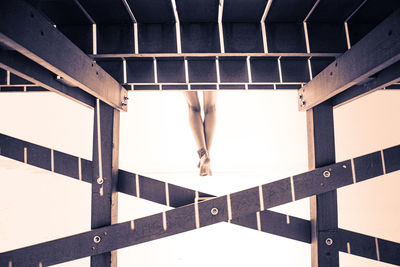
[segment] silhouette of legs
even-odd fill
[[[212,142],[216,123],[216,100],[217,96],[216,92],[212,91],[203,91],[203,99],[204,121],[202,120],[200,103],[198,97],[197,91],[185,91],[184,93],[186,100],[188,104],[189,112],[189,122],[198,148],[198,152],[200,160],[198,167],[200,168],[200,175],[203,176],[208,175],[212,175],[210,167],[210,162],[209,151],[211,147]]]

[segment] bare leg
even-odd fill
[[[193,132],[196,144],[197,144],[198,150],[203,149],[207,149],[206,146],[206,140],[205,142],[203,123],[201,116],[201,109],[199,101],[197,92],[195,91],[186,91],[185,90],[184,95],[188,104],[189,112],[189,120],[190,126]]]
[[[208,151],[210,151],[214,135],[215,128],[216,122],[216,108],[217,92],[215,91],[204,91],[203,93],[204,119],[204,131],[206,147]]]

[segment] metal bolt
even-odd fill
[[[211,214],[214,216],[218,214],[218,209],[216,208],[212,208],[211,210]]]
[[[341,166],[344,168],[347,168],[347,166],[345,165]]]
[[[126,106],[127,104],[123,102],[121,102],[121,106]]]
[[[331,174],[330,171],[325,171],[324,170],[323,175],[325,178],[329,178]]]
[[[305,106],[306,102],[306,101],[303,100],[301,103],[301,106]]]
[[[333,242],[332,238],[327,238],[325,241],[326,245],[330,246],[334,243]]]
[[[303,99],[303,94],[300,94],[299,97],[299,99]]]
[[[101,185],[101,183],[102,185],[104,181],[103,178],[99,177],[97,180],[97,183]]]
[[[101,239],[100,236],[95,236],[93,239],[94,243],[97,243],[95,244],[100,243]]]
[[[128,100],[130,98],[128,96],[124,96],[124,100]]]

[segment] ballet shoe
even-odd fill
[[[198,152],[200,159],[198,166],[200,169],[200,176],[203,176],[212,175],[212,172],[210,166],[210,160],[208,152],[203,148],[198,151]]]

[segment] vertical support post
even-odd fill
[[[119,134],[120,112],[112,107],[97,99],[94,115],[93,155],[92,199],[91,228],[94,229],[112,224],[117,222],[118,198],[116,188],[117,184],[118,170],[119,146]],[[116,251],[91,256],[91,267],[117,267],[117,256]],[[102,233],[97,243],[100,243],[107,233]]]
[[[338,227],[337,194],[336,190],[317,195],[310,198],[310,202],[312,242],[311,247],[312,267],[339,267],[339,255],[336,247],[337,243],[335,237]],[[307,111],[308,152],[309,170],[335,163],[335,149],[334,134],[333,107],[329,100]]]

